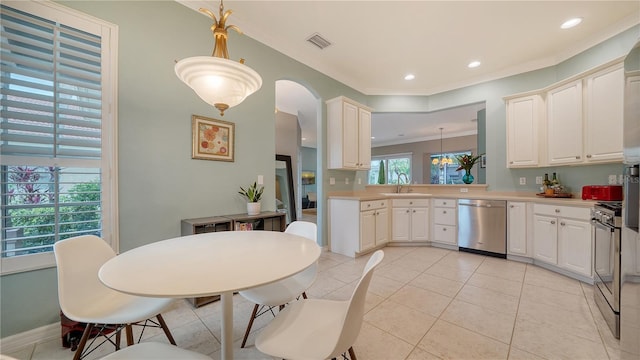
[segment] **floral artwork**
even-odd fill
[[[192,131],[193,141],[192,158],[199,159],[225,161],[234,161],[234,132],[235,126],[233,123],[220,120],[193,115],[192,118]]]

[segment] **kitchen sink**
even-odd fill
[[[410,197],[414,198],[425,197],[431,197],[432,195],[433,194],[419,193],[381,193],[381,195],[383,195],[393,197]]]

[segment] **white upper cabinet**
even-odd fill
[[[623,135],[623,120],[624,72],[622,63],[589,76],[586,80],[585,143],[585,161],[590,162],[612,161],[623,160],[623,145],[621,140]]]
[[[370,169],[371,155],[371,109],[354,101],[344,97],[339,97],[327,101],[327,105],[328,137],[327,141],[328,149],[328,169],[365,170]]]
[[[583,134],[582,103],[582,80],[578,80],[550,90],[547,93],[547,133],[548,165],[572,164],[582,162],[583,145],[582,138]]]
[[[507,100],[507,146],[508,150],[507,157],[507,167],[511,168],[522,167],[536,167],[539,163],[539,129],[542,116],[544,112],[542,108],[543,101],[540,95],[530,95]]]

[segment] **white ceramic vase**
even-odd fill
[[[248,203],[247,204],[247,211],[248,215],[256,215],[260,214],[261,208],[261,203],[259,202],[250,202]]]

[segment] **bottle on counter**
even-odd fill
[[[551,194],[553,194],[553,190],[551,182],[549,179],[548,173],[545,173],[543,183],[543,192],[548,195]]]
[[[551,186],[554,187],[555,187],[560,185],[559,180],[558,181],[555,171],[552,175]]]

